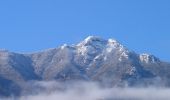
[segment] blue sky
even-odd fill
[[[131,50],[141,53],[145,52],[153,54],[162,59],[166,61],[170,61],[170,9],[170,0],[0,0],[0,48],[4,48],[11,51],[20,52],[31,52],[49,48],[57,47],[65,43],[71,44],[73,43],[77,43],[82,40],[89,35],[94,35],[99,36],[105,38],[115,38]]]

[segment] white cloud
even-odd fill
[[[60,83],[53,81],[49,81],[51,82],[36,82],[33,84],[31,85],[39,86],[39,88],[41,87],[37,93],[29,95],[22,96],[18,99],[21,100],[130,100],[170,100],[170,94],[169,96],[170,90],[170,89],[166,88],[124,88],[116,88],[118,87],[110,88],[104,88],[97,84],[98,83],[90,82],[71,82],[68,84],[64,83]],[[38,88],[36,86],[33,90],[33,91]]]

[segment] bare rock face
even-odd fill
[[[10,94],[18,95],[20,90],[21,92],[25,83],[35,80],[37,81],[39,80],[50,81],[48,80],[64,81],[78,81],[76,80],[93,81],[98,82],[106,86],[112,87],[113,86],[139,86],[158,85],[157,80],[162,81],[164,86],[170,86],[170,79],[167,77],[170,77],[169,70],[170,72],[170,64],[162,61],[152,55],[146,54],[138,54],[133,51],[128,50],[127,48],[114,39],[110,39],[106,40],[99,37],[90,36],[86,38],[86,39],[75,45],[70,46],[66,44],[60,47],[47,50],[35,53],[29,54],[22,54],[10,52],[6,50],[0,50],[0,94],[3,95],[12,95]],[[19,92],[14,92],[17,90]]]

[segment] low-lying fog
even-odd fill
[[[76,82],[67,84],[65,83],[60,83],[53,81],[48,82],[44,82],[40,81],[42,82],[35,82],[31,83],[31,86],[27,87],[26,88],[24,92],[23,90],[23,95],[17,98],[12,97],[4,99],[5,100],[170,100],[170,89],[168,88],[163,88],[157,87],[159,88],[154,87],[142,88],[128,88],[130,87],[122,88],[115,88],[117,87],[111,88],[104,88],[102,87],[96,83],[92,82]]]

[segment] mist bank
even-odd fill
[[[82,81],[74,82],[70,82],[69,84],[64,82],[48,81],[49,82],[41,81],[35,81],[37,82],[33,82],[25,87],[25,91],[23,91],[21,96],[17,97],[14,97],[12,96],[8,98],[3,98],[3,100],[81,100],[79,99],[84,100],[170,100],[170,96],[169,94],[170,92],[170,88],[160,87],[151,86],[151,87],[126,87],[111,87],[113,88],[104,87],[99,84],[95,82],[86,82]]]

